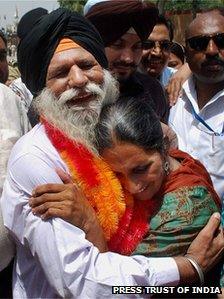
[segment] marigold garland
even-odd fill
[[[149,220],[156,208],[154,201],[134,201],[130,194],[123,193],[120,183],[107,164],[101,159],[89,151],[84,145],[74,142],[63,133],[41,117],[41,120],[44,125],[46,133],[54,146],[58,151],[62,158],[69,168],[71,176],[81,189],[88,200],[96,212],[99,221],[108,242],[108,248],[112,251],[128,255],[132,253],[149,229]]]

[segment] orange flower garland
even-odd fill
[[[74,180],[81,189],[86,197],[97,213],[98,219],[103,229],[106,239],[109,240],[116,231],[118,227],[119,220],[125,211],[125,204],[121,186],[119,182],[107,165],[98,157],[96,157],[81,144],[79,143],[75,143],[64,135],[62,132],[55,128],[45,120],[43,120],[46,132],[52,143],[56,148],[67,165]]]

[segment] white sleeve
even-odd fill
[[[22,106],[20,98],[9,88],[1,83],[0,86],[0,109],[1,113],[0,124],[0,197],[1,195],[2,189],[6,174],[7,164],[11,150],[13,146],[19,138],[29,130],[29,121],[25,111]]]
[[[95,298],[105,296],[111,293],[111,286],[116,285],[143,285],[147,286],[162,285],[176,285],[179,280],[179,274],[177,266],[173,258],[147,258],[143,256],[137,256],[127,257],[111,252],[103,253],[99,253],[98,249],[85,239],[85,235],[83,231],[72,225],[58,218],[47,221],[43,221],[38,217],[34,216],[31,211],[27,201],[33,189],[37,184],[50,183],[59,183],[60,180],[54,170],[44,161],[34,156],[31,159],[27,156],[19,159],[10,167],[10,172],[3,193],[2,202],[5,224],[12,232],[21,244],[29,247],[32,253],[39,261],[51,286],[63,297],[84,298]]]
[[[11,150],[16,141],[25,133],[23,129],[25,125],[21,118],[20,101],[19,97],[14,94],[6,85],[0,84],[0,109],[1,113],[0,122],[0,198],[1,196],[2,190],[6,175],[7,169],[7,165]],[[0,209],[0,271],[4,269],[9,263],[14,255],[15,250],[13,242],[10,239],[8,233],[3,224],[2,213]]]

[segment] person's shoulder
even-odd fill
[[[7,86],[1,83],[0,84],[0,103],[5,102],[5,98],[7,98],[8,104],[16,103],[17,104],[19,100],[19,97]]]
[[[17,160],[22,159],[25,157],[34,156],[34,155],[41,158],[41,160],[43,156],[46,157],[46,152],[52,153],[51,152],[53,147],[45,132],[43,125],[39,124],[38,124],[18,140],[15,144],[12,150],[9,161],[9,165],[10,165],[16,162]]]
[[[158,87],[162,88],[161,83],[157,79],[152,77],[147,74],[142,73],[138,72],[136,72],[135,75],[138,80],[144,83],[146,83],[153,86],[160,86]]]
[[[143,87],[145,92],[148,92],[155,97],[157,97],[156,96],[158,92],[160,97],[164,96],[164,89],[160,82],[160,81],[155,78],[152,77],[147,74],[139,73],[141,72],[136,72],[136,74],[135,75],[138,81],[141,82],[141,83]]]

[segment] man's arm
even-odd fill
[[[62,220],[57,218],[47,221],[43,221],[32,213],[27,201],[31,195],[32,191],[37,185],[47,183],[57,183],[61,182],[55,171],[45,162],[39,158],[34,156],[26,155],[10,163],[9,173],[3,193],[2,204],[5,224],[16,238],[25,248],[29,248],[32,254],[40,264],[49,282],[61,297],[75,297],[79,294],[86,294],[90,288],[93,293],[93,297],[107,294],[111,295],[111,285],[176,285],[179,280],[179,273],[175,261],[171,258],[161,258],[149,259],[143,256],[127,257],[110,252],[102,253],[87,240],[83,231]]]

